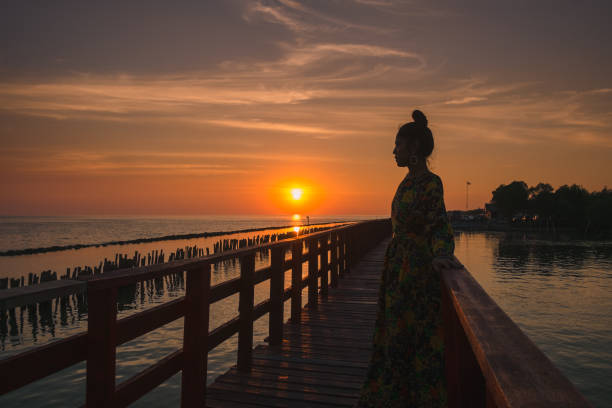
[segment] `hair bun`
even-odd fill
[[[415,123],[422,126],[426,127],[428,123],[428,121],[424,113],[419,110],[414,110],[412,114],[412,117]]]

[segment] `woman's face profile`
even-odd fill
[[[395,137],[395,146],[393,152],[398,167],[404,167],[408,166],[409,162],[409,158],[412,154],[413,148],[409,144],[407,138],[403,137]]]

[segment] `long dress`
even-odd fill
[[[440,276],[432,267],[433,257],[452,257],[454,250],[453,231],[447,217],[443,197],[442,180],[435,173],[427,172],[415,177],[407,175],[398,187],[392,203],[392,220],[393,236],[387,249],[378,297],[378,307],[373,342],[373,349],[365,381],[362,387],[357,407],[443,407],[447,405],[446,386],[444,372],[444,354],[443,331],[440,304],[441,297]]]

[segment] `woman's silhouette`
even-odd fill
[[[441,295],[440,272],[443,268],[463,267],[453,256],[454,241],[452,228],[447,218],[443,196],[442,181],[437,175],[429,171],[426,162],[433,150],[433,136],[427,125],[427,119],[421,111],[415,110],[412,115],[414,121],[401,126],[397,134],[393,151],[398,167],[409,167],[409,172],[399,185],[393,200],[391,213],[393,230],[393,237],[387,249],[383,274],[379,291],[377,316],[374,335],[373,348],[366,381],[363,385],[358,407],[442,407],[446,405],[446,390],[444,374],[444,349],[440,302]]]

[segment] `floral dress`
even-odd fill
[[[452,257],[454,250],[453,231],[447,217],[443,197],[442,180],[432,172],[426,172],[415,177],[409,175],[400,183],[392,203],[392,219],[393,237],[387,249],[378,298],[378,308],[373,341],[373,349],[366,380],[361,391],[358,407],[446,407],[446,387],[444,373],[444,354],[443,331],[440,305],[441,297],[440,276],[432,267],[433,257]]]

